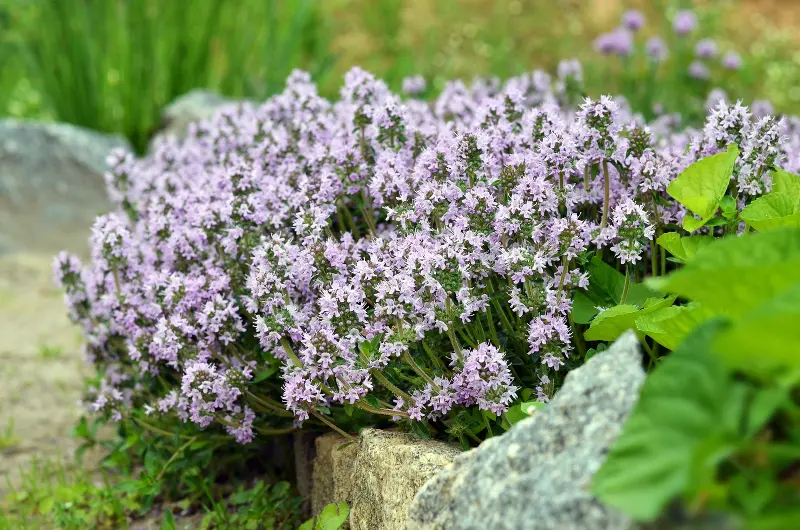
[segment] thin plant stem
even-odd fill
[[[402,390],[392,383],[377,369],[372,369],[374,370],[370,370],[370,374],[381,383],[384,387],[397,395],[407,401],[409,401],[412,399],[410,395]]]
[[[600,228],[601,232],[606,227],[608,218],[610,195],[610,182],[608,168],[608,161],[603,158],[602,165],[602,169],[604,181],[604,197],[602,214]]]
[[[417,365],[413,358],[406,350],[402,355],[403,358],[408,364],[412,369],[415,372],[427,382],[437,393],[441,393],[441,388],[434,381],[419,365]]]
[[[169,466],[186,448],[197,440],[197,436],[192,437],[186,442],[177,450],[175,451],[164,465],[159,473],[156,478],[156,482],[160,481]]]
[[[346,438],[351,441],[356,441],[356,438],[341,429],[322,415],[313,410],[309,412],[311,412],[315,417],[334,430]]]
[[[625,269],[625,276],[623,292],[621,297],[620,304],[625,304],[628,294],[630,285],[631,267],[629,263]]]

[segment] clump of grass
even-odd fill
[[[140,0],[121,1],[95,0],[44,0],[33,4],[12,3],[6,6],[7,25],[12,37],[2,40],[0,54],[8,55],[12,49],[23,58],[23,71],[55,119],[102,131],[124,134],[140,153],[159,126],[161,109],[175,98],[197,87],[215,88],[232,97],[263,98],[275,92],[292,67],[303,66],[322,76],[330,64],[323,25],[315,0],[219,2],[215,0],[176,1]],[[0,81],[0,87],[10,86],[21,73],[18,66]]]
[[[10,448],[13,448],[21,442],[20,438],[14,435],[14,420],[12,417],[3,431],[0,431],[0,452]]]
[[[49,346],[44,344],[39,346],[38,354],[40,358],[45,360],[62,358],[63,354],[62,348],[55,346]]]

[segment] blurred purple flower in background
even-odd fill
[[[677,12],[673,23],[674,31],[680,35],[685,35],[694,31],[698,25],[698,21],[696,15],[690,10],[682,10]]]
[[[424,92],[426,88],[426,82],[423,76],[419,75],[413,76],[405,77],[402,82],[402,88],[403,92],[409,95],[418,95]]]
[[[698,41],[695,47],[695,53],[698,58],[703,59],[709,59],[715,57],[718,53],[718,48],[716,43],[714,40],[706,38]]]
[[[723,67],[729,70],[737,70],[741,68],[742,64],[742,60],[740,55],[735,52],[729,52],[724,55],[722,59],[722,63]]]
[[[699,61],[694,61],[689,65],[688,70],[689,76],[695,79],[703,80],[707,80],[710,76],[710,72],[707,66],[703,62]]]
[[[628,29],[635,32],[639,30],[643,27],[645,23],[645,19],[644,15],[640,10],[632,9],[627,11],[623,14],[622,21],[623,26]]]
[[[594,47],[596,51],[605,55],[614,54],[621,56],[629,56],[633,49],[633,34],[627,29],[623,27],[619,27],[610,32],[604,33],[597,37],[594,42]]]
[[[646,50],[649,57],[657,62],[662,62],[668,57],[668,49],[664,40],[658,36],[654,36],[649,39],[646,44]]]
[[[773,106],[771,102],[767,100],[754,100],[751,106],[752,113],[755,118],[760,119],[770,116],[775,115],[775,111]]]

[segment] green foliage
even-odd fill
[[[339,530],[349,517],[349,506],[344,502],[328,504],[320,514],[307,521],[300,526],[298,530]]]
[[[699,249],[714,241],[714,238],[710,236],[695,236],[681,237],[677,232],[668,232],[663,234],[657,239],[657,243],[673,255],[676,262],[681,263],[685,263],[693,259]]]
[[[14,433],[14,419],[10,418],[7,425],[5,427],[0,433],[0,451],[11,448],[19,444],[20,440]]]
[[[759,234],[727,238],[702,248],[691,262],[658,283],[662,289],[701,302],[678,308],[665,308],[636,324],[649,330],[648,334],[668,346],[680,339],[695,322],[697,326],[648,377],[638,403],[595,480],[592,491],[604,502],[642,521],[653,521],[664,515],[666,507],[680,501],[680,509],[691,517],[718,513],[747,528],[794,528],[800,520],[800,489],[796,481],[796,463],[800,457],[800,340],[797,330],[800,315],[799,230],[782,228]]]
[[[617,305],[600,313],[592,322],[589,328],[584,335],[585,340],[598,341],[613,341],[629,329],[635,328],[638,319],[672,305],[676,297],[661,298],[648,298],[641,307],[630,304]]]
[[[773,189],[770,193],[755,200],[742,210],[741,218],[758,231],[762,231],[783,226],[800,227],[800,177],[778,169],[773,174]]]
[[[32,3],[13,2],[7,7],[11,28],[16,37],[12,44],[15,52],[23,58],[23,70],[55,119],[98,130],[124,134],[139,151],[143,151],[159,124],[161,111],[170,101],[194,88],[209,87],[229,96],[261,99],[278,91],[292,68],[302,65],[316,75],[324,75],[332,60],[327,48],[326,30],[315,0],[220,2],[215,0],[177,1],[134,0],[121,2],[102,0],[44,0]]]
[[[252,488],[241,487],[223,502],[216,502],[212,499],[212,506],[203,520],[201,529],[221,529],[234,528],[244,530],[266,530],[291,529],[295,527],[299,517],[302,499],[291,494],[291,486],[286,482],[281,482],[270,486],[259,480]]]
[[[701,303],[711,309],[722,314],[737,315],[756,307],[800,280],[800,240],[797,230],[781,229],[763,233],[756,237],[733,237],[725,238],[698,251],[696,258],[681,269],[666,277],[650,281],[651,286]]]
[[[710,221],[722,204],[723,198],[728,188],[736,159],[739,151],[737,145],[731,144],[726,152],[717,154],[700,160],[691,165],[669,184],[667,188],[667,193],[693,213],[701,218],[699,219],[688,216],[684,219],[683,228],[691,232],[704,226]]]
[[[589,324],[596,315],[600,312],[600,308],[607,309],[620,303],[625,289],[625,276],[595,255],[591,260],[587,268],[590,276],[590,284],[586,292],[578,291],[574,298],[572,315],[575,322],[579,324]],[[642,284],[632,283],[629,287],[627,296],[625,301],[629,304],[638,308],[642,308],[648,299],[658,297],[658,293]]]

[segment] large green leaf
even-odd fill
[[[672,305],[675,300],[674,295],[663,299],[652,298],[645,301],[642,308],[630,304],[618,305],[604,311],[595,318],[584,335],[586,340],[597,341],[609,341],[614,340],[629,329],[636,329],[636,320],[640,317]]]
[[[772,369],[788,368],[793,369],[800,369],[800,282],[784,291],[743,315],[727,330],[718,337],[714,344],[717,352],[731,366],[745,370]]]
[[[757,230],[762,231],[784,226],[800,227],[800,193],[796,198],[784,192],[772,192],[754,201],[742,210],[740,217]]]
[[[720,456],[729,452],[735,439],[737,414],[742,410],[743,393],[734,390],[734,384],[723,363],[710,352],[709,344],[725,323],[715,320],[703,325],[688,337],[675,352],[656,368],[646,380],[639,400],[615,444],[611,447],[607,460],[595,476],[592,491],[604,504],[619,509],[637,520],[650,521],[655,519],[669,502],[685,491],[691,479],[704,469],[712,471]]]
[[[772,172],[773,179],[772,192],[784,193],[796,198],[800,196],[800,176],[779,169]]]
[[[660,236],[656,242],[672,254],[680,263],[685,263],[694,258],[698,250],[714,241],[713,236],[695,236],[681,237],[677,232],[668,232]]]
[[[766,232],[741,236],[731,236],[700,249],[694,259],[683,267],[665,277],[652,279],[648,283],[651,287],[699,302],[715,312],[736,316],[754,308],[796,283],[800,282],[800,229],[780,228]]]
[[[601,259],[595,256],[589,264],[588,269],[590,282],[587,290],[577,292],[573,300],[572,317],[575,322],[581,324],[588,324],[600,312],[600,308],[610,308],[619,304],[624,290],[625,278],[623,274],[607,264]],[[645,285],[631,282],[629,288],[626,303],[642,308],[647,299],[658,297],[657,293]]]
[[[666,307],[645,315],[638,317],[635,322],[636,328],[670,350],[674,350],[686,336],[698,326],[714,316],[714,312],[697,303],[691,303],[685,306],[674,306]]]
[[[667,193],[701,219],[697,220],[687,215],[684,222],[684,228],[689,231],[697,230],[714,216],[729,185],[735,162],[738,155],[738,147],[732,143],[725,152],[701,159],[690,166],[671,182],[667,188]]]

